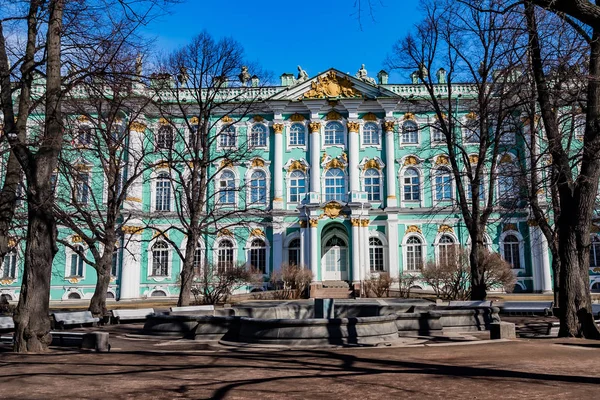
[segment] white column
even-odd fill
[[[308,236],[307,229],[307,220],[300,220],[300,265],[304,267],[304,268],[308,268],[307,261],[310,258],[307,255],[307,251],[309,248],[309,244],[307,234]]]
[[[135,167],[137,164],[139,159],[144,156],[143,144],[144,134],[146,129],[146,125],[136,122],[132,122],[130,130],[130,138],[128,147],[129,157],[128,174],[132,175],[138,172]],[[141,175],[135,179],[129,187],[123,206],[124,210],[134,210],[141,211],[143,202],[143,183],[144,177]]]
[[[354,198],[355,193],[360,191],[359,176],[359,133],[358,133],[360,125],[357,121],[349,121],[347,125],[349,132],[349,170],[351,201],[355,201]]]
[[[310,203],[320,202],[320,174],[321,176],[320,167],[321,150],[320,152],[321,137],[320,133],[321,125],[319,122],[309,122],[310,138],[310,160],[311,164],[310,173]]]
[[[397,215],[388,215],[387,226],[388,254],[388,269],[391,277],[397,279],[399,276],[399,267],[398,236],[398,226]]]
[[[124,244],[127,248],[123,255],[123,262],[121,268],[119,299],[135,299],[140,297],[141,265],[140,267],[141,257],[141,228],[134,226],[126,226],[123,228],[124,234]]]
[[[387,207],[396,207],[398,203],[396,195],[396,182],[395,159],[394,127],[395,123],[394,121],[385,121],[384,126],[386,145],[386,177]]]
[[[370,270],[369,247],[369,233],[368,231],[369,221],[368,217],[361,220],[361,225],[359,229],[361,233],[360,235],[361,257],[362,272],[362,276],[366,278],[370,276]]]
[[[362,266],[360,254],[361,253],[360,234],[360,218],[351,218],[351,222],[352,228],[351,227],[352,243],[352,269],[353,273],[352,280],[353,283],[360,283],[364,278],[362,271]]]
[[[553,284],[551,274],[551,266],[549,258],[549,248],[547,240],[545,236],[539,227],[536,227],[540,234],[540,256],[541,254],[540,262],[542,282],[541,287],[542,292],[553,292]]]
[[[311,219],[307,222],[309,222],[310,228],[309,227],[310,235],[310,263],[309,261],[310,268],[314,275],[313,277],[313,281],[319,281],[319,273],[318,269],[320,264],[318,258],[318,232],[317,234],[318,219]],[[321,274],[321,281],[322,279],[322,272]]]
[[[282,224],[283,222],[281,218],[274,218],[273,240],[271,245],[273,250],[272,265],[271,272],[279,271],[283,262],[283,231]]]
[[[274,184],[274,193],[272,205],[273,209],[283,209],[283,145],[282,134],[284,126],[281,122],[273,124],[274,134],[274,168],[273,174]]]

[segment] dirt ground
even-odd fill
[[[111,333],[112,352],[108,353],[81,352],[77,350],[53,348],[49,353],[41,355],[17,355],[0,346],[0,399],[193,399],[405,399],[409,398],[434,399],[478,399],[542,398],[597,399],[600,386],[600,343],[585,340],[525,339],[503,342],[458,342],[454,343],[408,342],[402,347],[338,348],[301,350],[279,349],[236,348],[179,340],[159,340],[125,335],[128,328],[123,326],[120,332]]]

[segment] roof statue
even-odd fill
[[[368,73],[366,69],[365,68],[365,64],[362,64],[361,67],[355,75],[355,77],[363,81],[371,84],[376,85],[376,82],[374,78],[370,77],[368,77]]]
[[[135,65],[135,73],[137,76],[141,76],[143,71],[142,53],[138,53],[136,58]]]
[[[241,68],[241,72],[238,76],[242,85],[246,85],[246,84],[251,78],[251,76],[248,71],[248,67],[246,66],[242,66]]]
[[[177,74],[177,79],[179,82],[181,86],[186,86],[189,79],[189,76],[187,72],[187,68],[185,66],[181,66],[179,72],[178,76]]]
[[[295,82],[296,83],[298,84],[303,82],[309,79],[309,77],[308,73],[304,70],[302,69],[300,65],[298,65],[298,75]]]

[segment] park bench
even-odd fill
[[[50,332],[52,337],[52,346],[69,347],[78,347],[82,349],[95,350],[98,352],[109,352],[111,347],[109,343],[109,333],[105,332],[66,332],[62,331],[58,332],[54,331]]]
[[[451,307],[491,307],[492,305],[492,301],[450,301],[448,306]]]
[[[214,305],[197,305],[195,306],[191,306],[171,307],[170,310],[172,312],[178,312],[199,311],[214,311]]]
[[[552,310],[553,302],[549,301],[532,301],[528,302],[524,301],[523,302],[515,301],[507,301],[500,307],[501,313],[507,314],[522,315],[529,315],[542,314],[547,316],[552,314]]]
[[[90,311],[78,311],[76,312],[56,312],[52,314],[57,328],[62,329],[67,326],[82,326],[86,324],[95,324],[99,322],[99,318],[94,317]]]
[[[138,321],[145,320],[147,316],[155,313],[154,308],[142,308],[138,309],[120,309],[112,310],[112,315],[113,319],[117,321],[117,323],[121,323],[123,321]]]

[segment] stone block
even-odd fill
[[[109,336],[109,332],[93,332],[84,334],[82,340],[80,349],[92,349],[98,352],[110,352]]]
[[[334,299],[314,299],[314,312],[315,318],[321,318],[330,319],[334,318],[334,308],[335,306]]]
[[[501,339],[516,339],[516,331],[514,323],[502,322],[494,322],[490,324],[490,339],[494,340]]]

